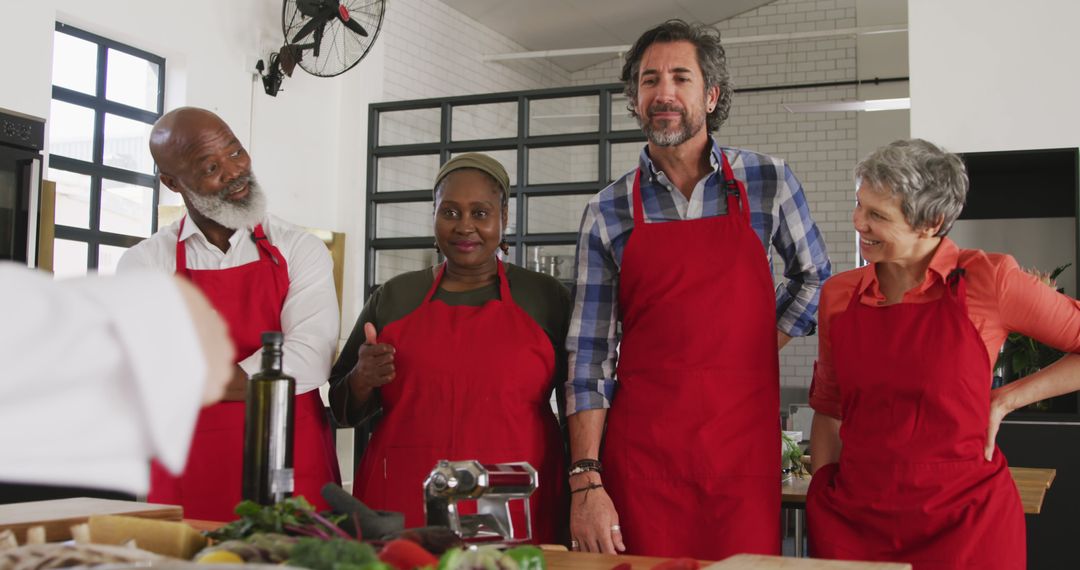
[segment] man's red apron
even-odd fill
[[[241,499],[245,402],[227,401],[204,408],[198,418],[185,470],[180,477],[174,476],[156,462],[152,464],[148,502],[182,505],[187,518],[217,521],[235,520],[234,508]],[[176,251],[176,272],[192,281],[206,296],[228,325],[236,350],[236,363],[261,350],[261,332],[281,330],[280,314],[289,288],[288,270],[285,258],[266,237],[261,225],[254,227],[252,238],[258,246],[260,260],[232,268],[215,270],[193,270],[187,268],[185,244],[178,240]],[[302,495],[320,510],[328,508],[320,493],[322,485],[328,482],[340,482],[331,431],[317,389],[296,397],[294,447],[295,496]],[[182,234],[186,217],[180,224],[178,235]]]
[[[846,311],[833,319],[831,335],[837,380],[842,397],[841,462],[822,467],[814,475],[807,496],[809,535],[812,557],[910,562],[916,570],[965,568],[1024,569],[1026,532],[1021,502],[1003,455],[996,447],[992,462],[984,460],[989,408],[990,377],[986,348],[967,314],[962,269],[951,274],[947,293],[936,301],[869,307],[859,301],[858,288]]]
[[[384,412],[358,470],[353,494],[370,507],[404,513],[406,527],[424,526],[423,482],[439,460],[477,460],[483,463],[526,461],[538,471],[539,485],[530,500],[534,542],[551,544],[557,540],[556,530],[566,526],[566,506],[563,438],[549,400],[553,387],[555,355],[551,341],[536,321],[513,301],[502,262],[498,262],[499,298],[478,306],[451,306],[433,298],[446,267],[442,267],[422,305],[405,317],[386,326],[380,333],[380,341],[395,346],[395,380],[380,388]],[[524,536],[518,529],[525,520],[518,514],[515,518],[515,536]]]
[[[645,223],[638,171],[633,188],[634,228],[625,249],[620,273],[619,300],[623,330],[617,373],[618,385],[609,416],[603,453],[604,484],[616,507],[628,553],[716,560],[741,552],[780,554],[780,473],[779,378],[775,320],[775,296],[765,250],[750,224],[745,186],[734,178],[726,157],[722,158],[723,192],[727,194],[727,215],[685,221]]]

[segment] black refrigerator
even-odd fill
[[[0,260],[16,261],[31,266],[36,266],[40,190],[42,174],[42,151],[44,147],[44,120],[0,109]]]

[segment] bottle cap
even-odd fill
[[[283,336],[282,332],[278,331],[264,331],[261,336],[262,344],[265,345],[269,344],[274,345],[279,345],[283,343]]]

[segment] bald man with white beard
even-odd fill
[[[244,406],[248,377],[260,369],[261,332],[275,330],[284,332],[284,369],[295,378],[297,389],[294,450],[295,492],[322,509],[326,507],[318,491],[325,482],[340,482],[332,435],[317,388],[327,380],[339,332],[339,316],[329,254],[322,242],[309,233],[266,213],[266,197],[252,173],[250,156],[226,123],[210,111],[186,106],[166,113],[152,128],[149,147],[158,166],[160,183],[183,198],[188,215],[127,251],[118,263],[120,273],[143,267],[161,270],[189,278],[209,299],[228,324],[237,352],[235,371],[223,402],[201,412],[187,466],[179,477],[154,464],[149,501],[182,505],[188,518],[222,521],[235,519],[233,510],[241,495]]]

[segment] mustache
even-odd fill
[[[648,107],[648,112],[650,116],[655,113],[672,112],[677,112],[684,116],[686,112],[684,108],[668,103],[658,103]]]
[[[218,195],[219,198],[224,198],[247,185],[251,184],[254,185],[255,180],[253,174],[249,171],[231,180],[225,188]]]

